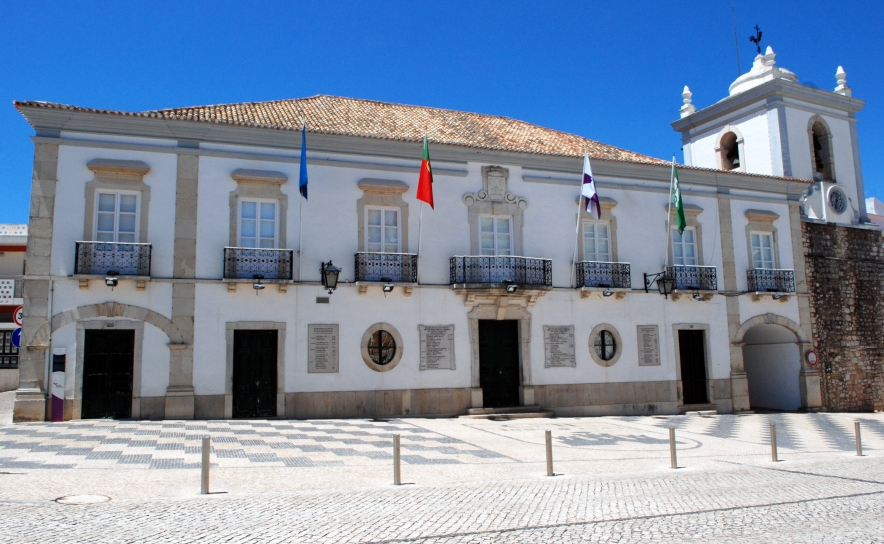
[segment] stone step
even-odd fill
[[[705,416],[718,414],[717,409],[717,405],[713,404],[694,404],[692,405],[684,405],[679,407],[679,412],[684,415],[701,415]]]
[[[468,409],[465,415],[459,416],[462,418],[503,420],[529,418],[549,418],[554,417],[553,411],[544,410],[539,406],[520,406],[500,408],[474,408]]]

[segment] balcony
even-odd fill
[[[748,287],[749,292],[795,293],[796,289],[795,286],[794,271],[789,269],[763,269],[757,268],[747,271]]]
[[[292,280],[294,256],[293,250],[283,249],[248,248],[238,247],[225,247],[224,252],[224,279],[255,279],[260,276],[267,280],[279,280],[288,281]]]
[[[630,263],[586,261],[576,263],[576,276],[578,288],[594,288],[627,289],[631,288]]]
[[[666,276],[674,278],[676,290],[702,291],[717,291],[717,276],[716,267],[712,266],[694,266],[676,265],[666,267]]]
[[[540,286],[551,287],[552,281],[551,260],[535,258],[508,256],[455,256],[450,259],[450,284],[494,284],[513,283],[523,286]]]
[[[356,282],[374,282],[387,281],[399,283],[417,283],[418,259],[417,254],[403,253],[384,253],[360,252],[355,254]]]
[[[151,268],[151,244],[135,243],[85,242],[76,242],[75,275],[108,275],[149,277]]]

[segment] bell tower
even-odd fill
[[[729,86],[729,96],[699,111],[692,103],[693,95],[686,85],[682,94],[681,118],[671,124],[674,129],[682,134],[685,164],[695,167],[773,176],[795,177],[816,182],[806,197],[805,213],[811,218],[846,224],[867,222],[864,203],[864,192],[855,114],[861,110],[865,102],[852,97],[845,70],[839,66],[836,72],[836,87],[832,92],[799,83],[795,73],[776,65],[776,55],[770,46],[764,53],[756,56],[750,71],[740,76]],[[837,209],[824,206],[829,199],[838,204]]]

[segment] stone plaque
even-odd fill
[[[420,370],[455,369],[454,338],[454,325],[419,325],[420,347]]]
[[[638,325],[637,327],[639,366],[660,366],[659,334],[657,325]]]
[[[575,347],[574,338],[574,325],[560,326],[552,326],[544,325],[543,327],[545,354],[545,368],[576,367]]]
[[[308,373],[339,373],[339,324],[308,324]]]

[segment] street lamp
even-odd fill
[[[336,289],[339,275],[341,269],[333,265],[331,260],[327,263],[321,263],[321,279],[323,287],[327,289],[328,293],[331,294]]]
[[[666,271],[654,274],[644,274],[645,291],[648,292],[651,286],[656,283],[659,293],[668,299],[668,295],[673,292],[675,285],[675,279],[666,275]]]

